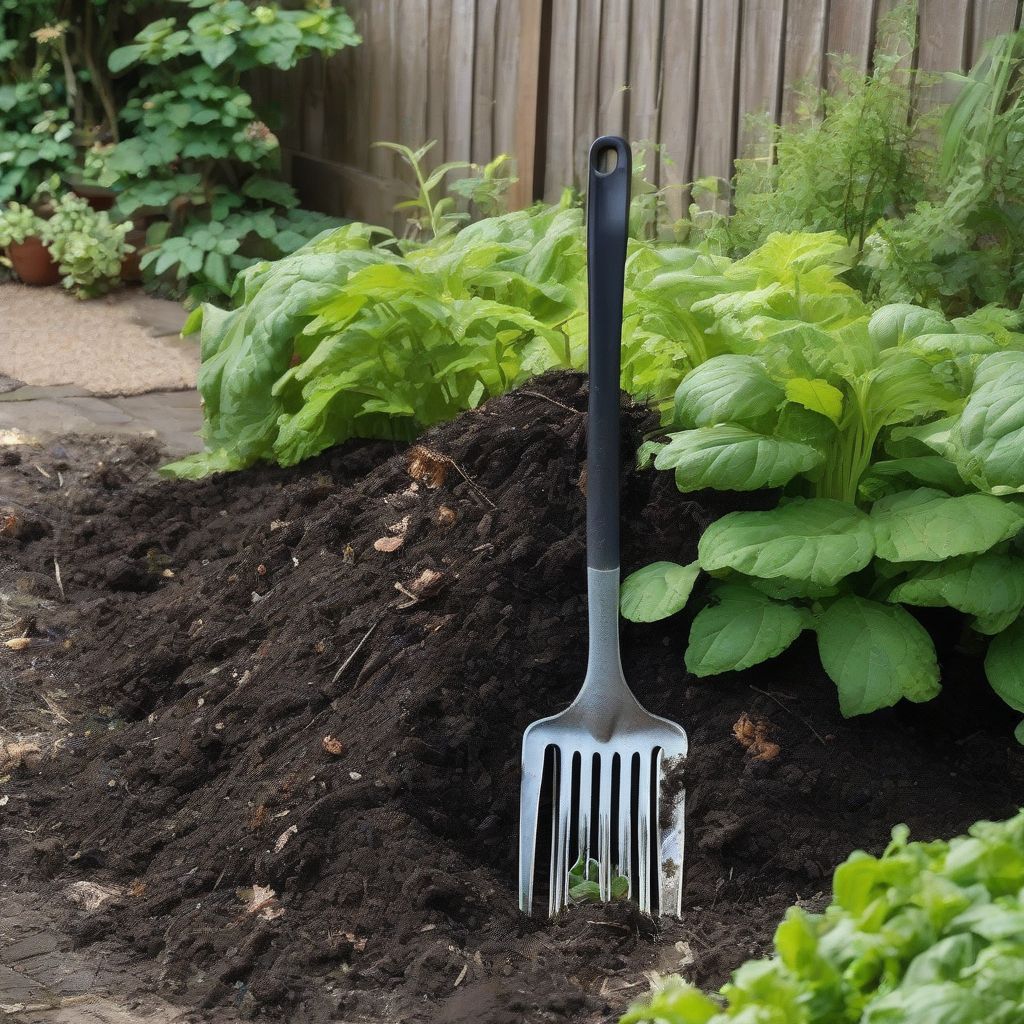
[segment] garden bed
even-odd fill
[[[153,480],[154,450],[74,440],[0,464],[0,494],[17,519],[1,549],[6,634],[32,637],[22,650],[1,652],[0,709],[10,728],[36,729],[36,710],[47,706],[57,749],[41,738],[41,756],[0,772],[2,880],[53,896],[78,944],[118,940],[159,965],[163,995],[187,1006],[228,1007],[261,1019],[474,1022],[604,1021],[645,990],[650,969],[717,985],[741,961],[766,949],[778,918],[793,901],[819,903],[834,865],[856,847],[879,850],[899,820],[919,839],[961,832],[974,819],[1012,814],[1024,783],[1024,758],[1010,736],[1014,718],[985,685],[979,665],[960,659],[940,616],[931,622],[944,663],[943,696],[847,722],[806,638],[781,660],[740,675],[695,682],[682,667],[686,623],[623,624],[625,673],[645,705],[686,725],[691,741],[686,918],[653,924],[626,905],[580,905],[552,923],[519,915],[514,890],[520,738],[527,723],[566,706],[582,679],[585,664],[584,527],[585,378],[551,374],[425,435],[418,465],[403,445],[355,441],[290,470],[262,468],[194,483]],[[769,502],[771,495],[678,494],[668,473],[624,471],[623,562],[627,571],[658,557],[690,562],[701,530],[724,511]],[[756,761],[732,733],[744,713],[765,726],[778,755]],[[92,912],[77,908],[62,895],[80,880],[108,886],[108,898]],[[634,409],[624,419],[624,452],[656,424]]]

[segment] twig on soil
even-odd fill
[[[787,713],[796,718],[804,724],[820,743],[827,745],[822,736],[816,731],[811,723],[802,715],[788,707],[772,693],[761,689],[755,686],[750,686],[751,689],[760,694],[767,697]]]
[[[454,460],[447,456],[442,456],[460,475],[469,486],[475,495],[492,509],[497,509],[496,505],[487,495],[484,491]]]
[[[66,596],[62,580],[59,563],[57,561],[56,557],[54,557],[53,562],[56,581],[61,595],[61,599],[66,602]]]
[[[578,416],[583,415],[581,411],[573,408],[540,392],[524,389],[520,389],[518,393],[546,401],[568,412]]]
[[[342,663],[332,678],[331,683],[336,683],[342,674],[359,652],[367,640],[377,627],[381,620],[378,618],[370,627],[359,642],[354,649]]]

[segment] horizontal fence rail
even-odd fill
[[[307,206],[398,228],[402,220],[391,208],[407,195],[412,178],[395,153],[371,145],[381,139],[415,146],[436,138],[429,164],[460,159],[483,163],[503,151],[515,156],[519,180],[511,194],[514,207],[539,198],[556,199],[563,187],[583,181],[587,147],[596,134],[611,133],[662,143],[666,158],[649,170],[659,184],[683,183],[705,176],[729,177],[734,159],[748,151],[754,139],[750,115],[765,113],[784,124],[797,116],[796,84],[834,85],[842,60],[867,71],[881,21],[897,0],[346,0],[364,42],[327,60],[313,56],[293,72],[264,74],[253,86],[259,100],[279,110],[281,143],[287,171]],[[968,70],[989,38],[1021,26],[1022,0],[919,0],[915,67],[934,72]],[[954,87],[942,82],[930,94],[947,99]]]

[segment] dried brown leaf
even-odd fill
[[[409,451],[407,458],[407,471],[415,480],[422,481],[429,489],[435,489],[441,486],[445,481],[450,462],[446,457],[439,454],[422,445],[415,445]]]
[[[374,541],[374,548],[378,551],[386,553],[390,553],[399,550],[404,544],[404,537],[400,536],[392,536],[390,537],[381,537]]]
[[[771,723],[765,720],[753,721],[745,711],[734,724],[732,730],[735,737],[746,750],[749,756],[756,760],[767,761],[773,760],[781,753],[781,747],[771,739],[771,733],[774,727]]]
[[[441,505],[437,512],[437,520],[442,525],[450,525],[456,521],[457,514],[453,509],[445,505]]]

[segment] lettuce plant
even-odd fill
[[[777,508],[728,514],[704,531],[693,566],[658,562],[628,577],[623,586],[622,613],[637,622],[669,616],[684,606],[701,570],[710,576],[710,600],[693,620],[685,665],[698,677],[743,669],[780,654],[805,630],[815,631],[823,667],[837,685],[842,712],[852,716],[908,700],[927,701],[939,691],[939,668],[930,636],[905,606],[947,606],[961,611],[979,636],[994,635],[985,664],[993,687],[1014,709],[1024,709],[1024,636],[1024,564],[1016,539],[1024,525],[1024,398],[1024,336],[1009,329],[1006,316],[985,311],[955,321],[913,305],[890,305],[870,314],[858,296],[838,279],[846,258],[841,239],[828,235],[774,235],[761,249],[721,271],[732,287],[690,303],[689,314],[705,339],[706,360],[689,369],[675,393],[672,430],[665,440],[644,445],[641,461],[672,472],[681,491],[783,489]]]
[[[878,858],[857,851],[835,871],[832,904],[820,915],[792,907],[775,933],[773,958],[744,963],[722,989],[719,998],[712,998],[677,978],[669,979],[653,996],[632,1006],[619,1024],[872,1024],[1018,1024],[1024,1012],[1024,811],[1006,822],[980,822],[952,841],[910,842],[907,826],[896,826],[887,850]]]

